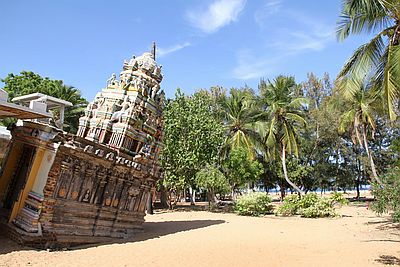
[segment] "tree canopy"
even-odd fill
[[[34,93],[41,93],[58,98],[71,102],[73,106],[66,109],[64,120],[64,129],[71,132],[75,133],[77,130],[79,119],[83,114],[84,109],[88,103],[87,100],[82,97],[80,91],[72,86],[65,85],[62,80],[52,80],[47,77],[44,78],[37,74],[29,71],[23,71],[18,75],[11,73],[8,76],[0,80],[5,83],[4,88],[8,93],[10,99],[19,96]]]

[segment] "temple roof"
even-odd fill
[[[52,116],[53,115],[48,112],[46,112],[36,111],[28,107],[15,104],[3,101],[0,101],[0,119],[11,117],[20,119],[24,119],[45,118],[51,118]]]
[[[12,102],[24,104],[29,104],[31,100],[36,100],[41,98],[45,98],[46,100],[47,107],[51,109],[54,108],[63,107],[61,106],[67,107],[74,106],[71,102],[60,99],[50,96],[40,93],[34,93],[26,95],[25,95],[13,98]]]

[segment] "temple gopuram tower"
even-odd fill
[[[160,141],[162,136],[162,108],[165,96],[163,91],[160,91],[160,84],[163,77],[161,71],[162,66],[157,65],[155,61],[155,54],[147,52],[138,57],[133,56],[129,61],[125,60],[122,71],[119,76],[119,80],[114,73],[107,81],[106,88],[97,94],[94,101],[88,105],[85,111],[85,116],[79,119],[79,129],[77,135],[78,136],[97,143],[103,144],[111,148],[129,155],[134,156],[142,155],[149,156],[156,160],[161,145]]]

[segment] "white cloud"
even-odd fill
[[[261,8],[255,12],[254,17],[254,18],[256,22],[259,26],[262,26],[265,20],[272,15],[277,13],[281,10],[282,6],[283,0],[267,0],[262,8]]]
[[[199,9],[193,10],[188,11],[186,15],[190,23],[195,27],[201,30],[206,33],[213,33],[217,31],[221,28],[237,20],[238,16],[244,8],[246,0],[216,0],[211,4],[204,10]]]
[[[280,40],[267,44],[265,48],[256,51],[247,49],[238,51],[236,56],[237,60],[237,64],[232,71],[234,78],[242,80],[248,80],[259,79],[262,77],[278,75],[282,70],[287,62],[289,62],[299,54],[309,51],[320,51],[324,49],[328,43],[335,40],[333,31],[328,31],[321,23],[320,25],[305,31],[307,30],[299,31],[281,30],[282,36],[275,38]],[[268,51],[266,54],[262,53],[262,51]]]
[[[191,43],[187,42],[186,42],[182,44],[176,44],[176,45],[164,48],[160,47],[157,47],[157,55],[160,57],[162,57],[174,52],[175,52],[191,45]]]
[[[249,50],[242,50],[237,53],[238,65],[234,68],[233,73],[234,77],[241,80],[249,80],[262,77],[271,75],[276,72],[274,68],[281,59],[280,55],[274,58],[268,58],[264,57],[256,56]]]
[[[314,29],[309,29],[309,31],[298,31],[288,32],[284,35],[288,37],[288,38],[271,43],[270,46],[287,53],[298,53],[309,50],[314,51],[320,51],[324,49],[328,43],[335,40],[334,33],[329,31],[321,32]]]

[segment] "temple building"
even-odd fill
[[[78,132],[74,135],[63,132],[59,125],[51,125],[40,120],[30,121],[25,120],[22,124],[11,129],[11,141],[5,156],[0,173],[0,230],[21,243],[41,247],[75,244],[105,242],[116,239],[133,237],[135,232],[141,230],[144,219],[147,200],[161,174],[158,157],[162,144],[163,130],[162,111],[164,104],[164,92],[159,88],[162,78],[161,67],[155,62],[155,46],[152,52],[125,61],[118,79],[114,73],[108,80],[105,87],[86,108],[84,116],[80,118]],[[19,102],[30,100],[22,97]],[[49,98],[43,99],[47,101],[55,100]]]

